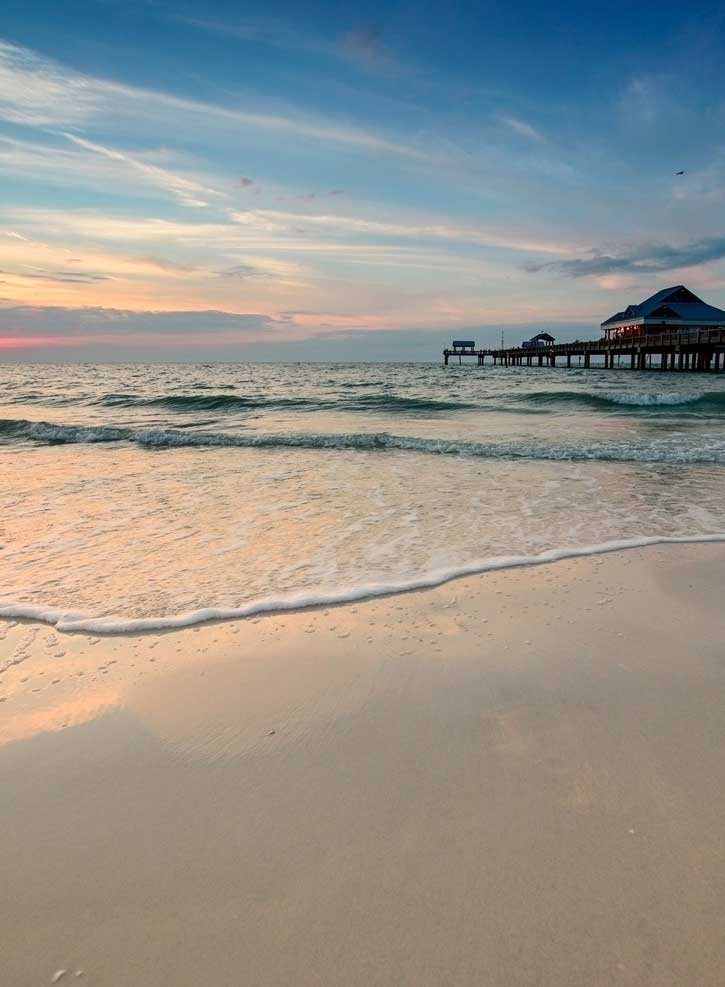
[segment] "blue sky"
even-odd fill
[[[246,4],[69,0],[63,3],[11,1],[4,6],[0,44],[0,353],[11,359],[431,358],[463,328],[481,342],[552,327],[559,336],[591,334],[611,312],[668,284],[684,282],[715,304],[725,305],[725,166],[724,15],[716,6],[659,4],[656,11],[612,3],[598,10],[561,4]]]

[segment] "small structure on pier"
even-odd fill
[[[658,292],[639,304],[630,305],[623,311],[616,313],[601,324],[606,339],[611,340],[685,330],[694,331],[705,329],[725,327],[725,311],[707,304],[684,285],[678,285]]]
[[[480,354],[482,352],[475,349],[475,341],[467,340],[454,340],[452,343],[452,349],[445,348],[444,352],[444,361],[446,366],[448,365],[450,356],[459,356],[459,364],[462,364],[462,356],[473,356],[477,357],[478,365],[482,365],[483,359]]]
[[[523,349],[534,349],[538,347],[543,347],[555,342],[555,338],[546,332],[540,332],[530,339],[521,343]]]

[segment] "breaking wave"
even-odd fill
[[[56,608],[0,600],[0,618],[33,620],[51,625],[61,632],[80,632],[105,635],[139,633],[179,629],[214,621],[242,619],[260,614],[296,611],[317,607],[343,604],[367,599],[432,588],[462,577],[498,570],[537,565],[657,545],[676,544],[725,543],[725,533],[670,537],[646,536],[638,538],[615,540],[598,544],[551,549],[535,555],[494,557],[434,571],[397,581],[362,584],[330,592],[310,591],[259,598],[239,607],[206,607],[185,613],[141,618],[109,616],[95,616]]]
[[[532,392],[513,399],[519,402],[543,405],[570,404],[597,409],[604,409],[616,407],[639,408],[666,408],[688,406],[700,410],[725,413],[725,391],[697,392],[648,392],[610,391],[602,390],[581,392],[565,390]]]
[[[0,441],[28,441],[49,445],[72,444],[127,443],[150,449],[167,449],[191,447],[328,450],[374,452],[388,451],[475,458],[582,462],[587,461],[688,464],[725,464],[725,435],[702,435],[683,444],[677,437],[645,440],[603,440],[575,443],[544,443],[510,440],[483,442],[397,435],[386,432],[309,434],[305,433],[240,433],[188,431],[174,429],[68,425],[19,419],[0,419]]]

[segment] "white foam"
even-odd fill
[[[137,429],[103,426],[70,426],[22,420],[0,420],[10,430],[6,433],[13,439],[27,439],[43,443],[131,443],[146,449],[202,448],[289,449],[374,452],[390,451],[490,459],[581,462],[585,461],[690,464],[725,464],[725,443],[721,432],[699,435],[699,442],[649,438],[645,441],[601,440],[571,444],[551,444],[514,440],[486,442],[398,435],[385,432],[355,433],[264,433],[190,432],[171,429]],[[647,403],[644,395],[627,395],[621,403]],[[644,400],[633,402],[634,396]]]
[[[22,603],[0,602],[0,618],[33,620],[53,626],[60,632],[80,632],[97,635],[133,634],[153,631],[181,629],[213,621],[241,619],[264,613],[297,611],[317,607],[343,604],[361,600],[436,587],[461,577],[499,570],[545,564],[565,560],[659,545],[678,544],[725,543],[725,532],[687,536],[646,536],[638,538],[615,540],[598,544],[551,549],[536,555],[495,557],[438,570],[405,580],[354,586],[335,592],[308,592],[260,598],[240,607],[208,607],[177,615],[139,618],[126,618],[110,616],[94,616]]]
[[[677,406],[699,402],[711,396],[707,392],[687,393],[659,392],[614,392],[605,391],[601,392],[590,392],[594,397],[606,399],[616,404],[641,407],[656,406]],[[721,392],[715,392],[716,399]]]

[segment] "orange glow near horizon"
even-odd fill
[[[82,345],[90,341],[87,337],[31,336],[0,336],[0,349],[34,349],[44,347],[56,347],[70,348]]]

